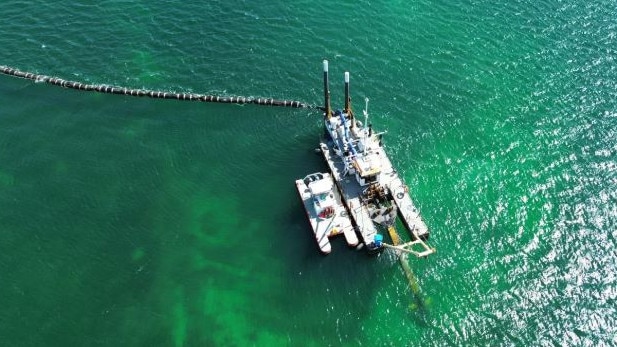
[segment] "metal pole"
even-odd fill
[[[350,105],[349,86],[349,72],[345,72],[344,76],[345,86],[345,106],[344,111],[345,113],[349,113],[350,111]]]
[[[324,105],[325,113],[326,117],[331,118],[330,97],[329,87],[328,76],[328,61],[324,59],[323,63],[324,81]]]

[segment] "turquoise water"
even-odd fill
[[[385,143],[431,230],[436,254],[425,260],[409,260],[421,291],[412,292],[395,257],[387,251],[375,259],[345,247],[343,240],[334,240],[332,255],[320,256],[292,181],[326,166],[313,152],[320,134],[320,115],[313,110],[191,103],[86,93],[0,75],[0,341],[6,346],[227,346],[594,345],[617,345],[617,140],[617,68],[617,10],[611,1],[429,1],[329,2],[317,0],[274,4],[231,1],[217,3],[104,1],[87,3],[6,1],[0,4],[0,64],[65,79],[151,89],[289,99],[317,104],[322,102],[321,61],[329,58],[333,102],[342,103],[342,73],[350,70],[355,111],[361,111],[363,97],[369,97],[372,121],[376,129],[388,129]]]

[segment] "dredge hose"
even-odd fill
[[[85,91],[91,91],[103,93],[141,97],[147,96],[151,98],[170,99],[188,101],[209,102],[239,104],[253,104],[267,106],[272,106],[298,108],[304,108],[323,109],[323,107],[312,105],[298,101],[288,100],[280,100],[269,98],[260,98],[236,96],[220,96],[189,93],[179,93],[140,89],[133,89],[115,86],[86,84],[81,82],[65,80],[57,77],[53,77],[26,72],[21,71],[17,69],[5,66],[0,66],[0,72],[6,75],[32,80],[36,82],[49,84],[62,87]]]

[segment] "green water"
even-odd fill
[[[617,345],[617,140],[617,50],[617,10],[611,1],[396,1],[360,2],[292,1],[281,5],[240,1],[205,3],[189,1],[133,2],[116,0],[86,3],[5,1],[0,4],[0,64],[65,79],[151,89],[290,99],[316,104],[322,102],[321,60],[329,58],[333,102],[341,105],[343,71],[351,71],[354,108],[359,113],[364,97],[369,97],[372,122],[377,130],[387,129],[385,144],[432,232],[431,243],[438,251],[428,259],[409,261],[419,287],[411,289],[395,256],[387,251],[375,259],[345,247],[343,240],[333,240],[333,253],[320,256],[292,182],[308,173],[326,169],[314,152],[320,133],[320,114],[310,110],[178,102],[73,91],[0,75],[0,341],[7,346],[272,346]]]

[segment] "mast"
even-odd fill
[[[367,145],[366,145],[370,139],[372,135],[372,128],[368,123],[368,106],[369,98],[365,96],[365,108],[363,111],[365,118],[364,126],[369,128],[368,129],[368,135],[366,129],[364,132],[364,144],[365,142],[364,149],[364,153],[366,153],[366,149]]]
[[[324,103],[325,115],[328,119],[331,117],[330,96],[328,78],[328,61],[324,59],[323,63],[324,81]]]
[[[365,121],[364,125],[367,126],[368,124],[368,106],[369,98],[367,97],[365,97],[365,110],[363,112],[365,117]]]

